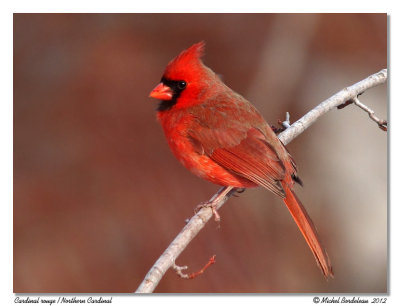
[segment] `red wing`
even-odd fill
[[[269,133],[269,128],[263,118],[253,106],[240,96],[233,93],[227,93],[223,96],[211,99],[200,105],[193,107],[191,114],[196,120],[192,121],[192,126],[188,128],[188,136],[191,140],[196,151],[200,154],[205,154],[224,168],[234,173],[252,181],[270,190],[279,196],[284,197],[284,192],[280,182],[285,176],[285,168],[274,148],[275,144],[280,143],[278,139],[267,141],[265,133]],[[271,137],[276,137],[271,129]]]
[[[266,122],[254,107],[242,97],[232,92],[228,91],[207,100],[202,104],[192,107],[189,111],[192,117],[191,126],[188,126],[188,135],[193,141],[195,147],[201,149],[209,156],[215,149],[222,148],[233,147],[240,144],[241,141],[247,137],[247,134],[250,129],[259,127],[261,130],[266,124]]]
[[[246,138],[241,141],[238,145],[232,147],[218,148],[213,151],[209,157],[225,168],[266,188],[279,196],[284,197],[285,195],[280,182],[284,177],[285,173],[285,169],[272,146],[267,143],[263,134],[258,130],[254,128],[248,131]]]

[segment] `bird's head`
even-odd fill
[[[199,96],[205,94],[209,84],[211,84],[210,79],[214,79],[215,75],[211,70],[204,65],[201,59],[204,53],[204,48],[205,44],[203,41],[193,45],[179,54],[179,55],[169,62],[166,68],[159,84],[151,91],[150,96],[151,97],[161,100],[158,110],[159,111],[169,110],[176,105],[176,107],[185,107],[199,103]]]

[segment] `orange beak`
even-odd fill
[[[151,92],[149,96],[153,98],[159,99],[162,100],[171,100],[173,96],[173,92],[171,88],[170,87],[163,84],[164,83],[159,83]]]

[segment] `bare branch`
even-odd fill
[[[149,293],[153,292],[166,271],[174,264],[176,259],[186,247],[189,243],[207,223],[213,215],[212,209],[206,207],[199,210],[189,221],[160,257],[147,274],[145,278],[138,288],[136,293]],[[234,187],[227,186],[229,187],[223,187],[210,199],[209,204],[216,203],[216,209],[219,209],[235,191]]]
[[[361,103],[357,97],[356,97],[352,99],[353,103],[369,114],[369,117],[378,124],[379,128],[380,128],[385,131],[387,131],[387,122],[388,121],[379,119],[375,114],[374,111],[362,103]]]
[[[197,272],[195,272],[190,274],[186,274],[181,271],[184,270],[188,269],[188,266],[179,266],[174,263],[172,267],[174,269],[178,276],[185,279],[193,279],[201,274],[203,274],[206,269],[210,266],[216,262],[216,255],[213,255],[202,269]]]
[[[235,192],[235,188],[231,187],[222,187],[211,199],[206,206],[199,210],[190,220],[156,262],[147,274],[135,293],[152,293],[165,273],[171,266],[175,266],[175,260],[197,234],[213,216],[213,212],[210,206],[213,205],[218,210],[229,198]],[[329,111],[347,102],[356,99],[358,95],[370,88],[386,82],[387,76],[387,69],[382,70],[351,86],[347,87],[321,103],[297,121],[278,136],[282,143],[287,144],[299,135],[320,117]]]
[[[300,134],[312,124],[320,117],[324,114],[342,104],[357,97],[360,94],[369,89],[381,84],[385,83],[387,78],[387,69],[382,69],[382,70],[351,86],[345,88],[331,97],[321,103],[293,124],[291,127],[280,134],[279,137],[284,144],[287,144]]]

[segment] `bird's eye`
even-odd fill
[[[187,83],[184,81],[179,81],[178,83],[178,87],[181,91],[182,90],[187,86]]]

